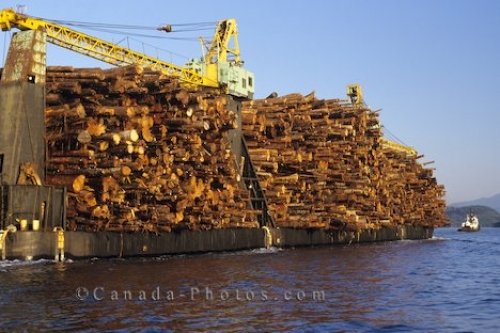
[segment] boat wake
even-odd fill
[[[283,249],[281,248],[275,247],[272,247],[268,248],[260,248],[249,251],[248,252],[248,253],[253,254],[264,254],[277,253],[283,251]]]
[[[38,265],[51,263],[55,263],[55,260],[43,259],[28,261],[19,260],[15,259],[17,260],[0,260],[0,269],[14,267],[25,266]]]
[[[427,240],[430,241],[444,241],[451,240],[450,238],[439,236],[434,236],[431,238]]]
[[[164,255],[152,258],[152,260],[157,261],[163,261],[179,259],[192,257],[207,256],[211,257],[216,256],[231,256],[248,255],[271,254],[280,252],[285,250],[277,247],[272,247],[270,248],[259,248],[251,250],[230,251],[218,252],[209,252],[198,254],[184,254],[168,255]],[[151,258],[142,258],[143,261],[151,260]],[[125,258],[121,260],[126,260]]]

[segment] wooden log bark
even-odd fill
[[[66,186],[70,192],[68,215],[71,230],[135,232],[167,232],[181,228],[196,230],[227,227],[258,227],[255,212],[249,212],[249,194],[238,182],[236,166],[227,150],[229,144],[224,132],[235,127],[235,115],[226,110],[227,103],[216,89],[192,90],[181,87],[175,79],[142,67],[132,66],[108,70],[65,67],[48,68],[47,83],[49,97],[47,103],[48,183]]]

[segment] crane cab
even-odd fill
[[[246,97],[252,100],[254,92],[254,74],[241,66],[233,63],[220,63],[218,69],[219,83],[226,86],[229,94],[240,97]]]
[[[204,81],[202,85],[206,86],[219,87],[225,88],[227,93],[234,96],[252,99],[255,91],[255,78],[253,73],[247,70],[240,64],[233,62],[220,62],[216,64],[206,64],[202,61],[197,59],[192,59],[184,66],[188,69],[195,72],[202,77]]]

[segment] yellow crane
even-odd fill
[[[252,98],[254,91],[254,74],[244,68],[240,56],[237,25],[235,19],[227,19],[219,21],[212,41],[205,56],[201,59],[190,60],[185,66],[176,65],[162,60],[72,29],[45,19],[30,16],[8,8],[0,11],[0,27],[4,32],[16,28],[20,30],[42,30],[46,32],[48,42],[117,66],[136,64],[158,70],[168,75],[177,77],[186,84],[218,88],[222,88],[225,92],[235,96]],[[160,30],[171,31],[171,26],[165,26]]]
[[[362,89],[361,85],[357,84],[348,84],[346,88],[346,95],[348,96],[351,103],[352,104],[356,106],[365,106],[365,103],[363,97]]]
[[[365,107],[366,105],[363,98],[362,87],[358,84],[349,84],[346,89],[346,93],[352,105],[360,107]],[[399,143],[392,141],[382,137],[380,140],[381,145],[394,151],[401,152],[409,156],[416,157],[418,152],[413,148],[409,146]]]

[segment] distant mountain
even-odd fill
[[[489,207],[477,205],[471,205],[473,206],[457,207],[448,207],[446,211],[448,217],[453,225],[458,225],[465,221],[466,215],[471,211],[479,218],[481,226],[490,227],[500,227],[500,213],[493,209]]]
[[[451,204],[450,206],[456,207],[460,207],[477,205],[490,207],[494,209],[499,212],[500,212],[500,193],[497,194],[486,198],[482,198],[470,201]]]

